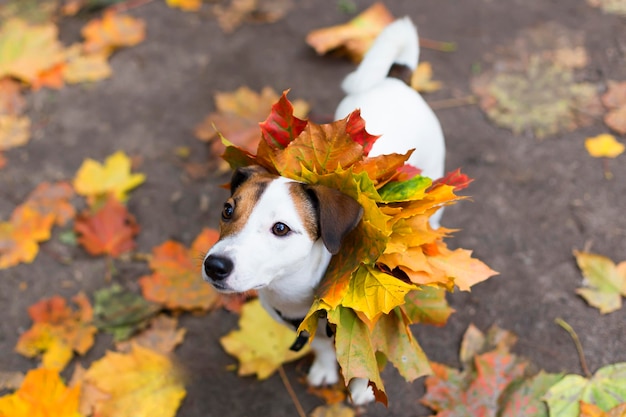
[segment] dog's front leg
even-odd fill
[[[320,320],[316,336],[311,343],[311,348],[315,355],[314,360],[307,377],[308,383],[313,386],[318,386],[326,384],[331,385],[337,383],[339,379],[337,358],[336,356],[333,337],[328,337],[326,333],[326,320]]]

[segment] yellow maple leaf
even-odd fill
[[[609,134],[602,134],[597,136],[585,139],[585,147],[590,155],[597,158],[615,158],[624,152],[625,145],[617,141],[613,135]]]
[[[179,8],[185,11],[197,11],[201,9],[202,5],[202,0],[166,0],[167,5],[172,8]]]
[[[28,372],[19,390],[12,394],[0,398],[0,416],[15,417],[46,417],[50,416],[61,417],[81,417],[78,408],[81,389],[79,385],[68,389],[61,379],[57,370],[39,368]]]
[[[238,358],[240,365],[238,371],[239,376],[257,374],[259,379],[265,379],[272,375],[282,364],[304,356],[308,353],[308,347],[296,352],[289,349],[296,338],[296,333],[292,330],[271,318],[261,305],[260,301],[257,299],[244,304],[239,322],[240,329],[231,332],[219,340],[223,347],[229,354]]]
[[[69,48],[66,53],[66,64],[63,69],[63,79],[68,83],[72,84],[84,82],[92,82],[101,80],[107,78],[112,74],[112,70],[108,62],[108,55],[104,52],[97,52],[89,54],[84,52],[82,45],[76,44]]]
[[[58,40],[58,30],[55,24],[50,23],[39,25],[30,25],[24,21],[16,18],[12,18],[5,21],[0,28],[0,78],[11,76],[31,84],[38,78],[40,73],[53,67],[63,61],[63,46]]]
[[[441,82],[432,80],[433,73],[431,64],[428,62],[421,62],[412,74],[410,83],[411,87],[420,92],[428,93],[429,92],[433,92],[439,90],[442,86]]]
[[[40,301],[29,308],[29,314],[34,322],[32,327],[21,335],[15,348],[18,353],[28,357],[34,357],[43,352],[42,361],[44,367],[58,369],[63,369],[71,359],[74,351],[84,355],[94,343],[94,335],[97,331],[96,327],[91,324],[93,313],[88,299],[82,292],[72,299],[79,307],[78,311],[73,311],[62,297],[57,296]]]
[[[111,397],[95,404],[95,414],[104,417],[174,417],[179,406],[186,393],[180,372],[176,368],[168,357],[138,345],[134,345],[130,353],[107,352],[103,358],[93,363],[85,375],[86,381]]]
[[[77,173],[73,183],[75,189],[77,193],[88,197],[99,197],[111,192],[119,201],[124,201],[128,198],[127,193],[145,181],[145,174],[131,174],[131,160],[124,152],[119,151],[106,158],[104,164],[88,158],[84,161]]]
[[[364,313],[368,320],[375,323],[380,315],[389,313],[394,308],[403,304],[405,296],[409,291],[417,289],[416,285],[408,284],[397,278],[374,268],[370,266],[363,265],[353,274],[348,291],[342,301],[342,305]]]

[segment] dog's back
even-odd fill
[[[369,133],[382,136],[375,143],[370,153],[371,156],[393,153],[404,153],[411,149],[416,149],[408,162],[421,169],[423,175],[436,179],[444,176],[445,144],[441,126],[435,114],[419,94],[402,80],[388,76],[394,64],[407,67],[410,72],[415,70],[419,57],[419,46],[416,28],[407,16],[392,23],[381,32],[357,69],[346,77],[342,84],[346,96],[339,105],[335,114],[336,119],[344,118],[355,109],[360,109]],[[435,216],[433,226],[438,227],[438,221],[441,214],[441,209]]]

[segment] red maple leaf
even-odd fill
[[[356,142],[362,145],[364,150],[364,154],[367,156],[371,150],[372,147],[375,142],[380,136],[370,134],[366,131],[365,124],[365,120],[361,117],[359,108],[348,115],[348,121],[345,129],[349,136]]]
[[[259,124],[262,132],[262,137],[271,148],[276,149],[283,149],[289,145],[305,128],[308,122],[295,117],[293,113],[294,109],[291,103],[286,97],[288,90],[283,92],[279,101],[272,105],[271,113],[265,121]]]
[[[135,247],[134,237],[139,231],[139,227],[135,219],[119,201],[111,196],[102,207],[101,207],[94,213],[88,210],[82,213],[76,218],[75,229],[79,235],[78,240],[91,255],[100,255],[105,254],[113,257],[117,257],[123,253],[130,251]]]
[[[448,172],[444,177],[437,179],[432,183],[432,187],[441,184],[452,186],[454,186],[454,191],[457,192],[468,187],[470,183],[474,181],[474,179],[461,172],[461,168],[457,168],[456,170]]]

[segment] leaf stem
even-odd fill
[[[282,365],[278,369],[280,376],[285,387],[295,406],[297,410],[299,417],[306,417],[306,413],[304,412],[303,408],[296,395],[290,383]]]
[[[582,345],[578,336],[572,327],[566,322],[560,318],[556,318],[555,323],[562,327],[570,336],[573,340],[576,347],[583,372],[587,378],[593,377],[587,365],[583,350]]]

